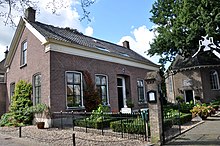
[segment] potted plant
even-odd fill
[[[42,103],[41,103],[39,104],[38,104],[32,107],[32,111],[34,115],[36,122],[36,124],[39,129],[43,129],[45,124],[44,119],[45,117],[46,119],[49,115],[49,109],[47,105]]]

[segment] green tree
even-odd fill
[[[12,102],[9,111],[9,113],[7,113],[2,116],[0,125],[3,126],[19,126],[29,124],[31,124],[33,118],[33,114],[30,110],[30,108],[33,104],[31,100],[32,89],[32,85],[22,80],[20,80],[16,85],[14,94],[12,97]]]
[[[198,50],[199,45],[199,41],[201,38],[201,36],[205,36],[207,34],[215,39],[213,40],[218,40],[220,36],[220,1],[216,0],[165,0],[167,1],[161,0],[157,0],[153,5],[151,10],[152,16],[150,19],[156,26],[154,30],[156,34],[156,37],[151,44],[151,48],[148,53],[150,55],[161,55],[160,63],[165,63],[168,61],[172,61],[177,54],[181,55],[184,57],[188,57],[192,55]]]

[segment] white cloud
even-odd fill
[[[85,35],[90,36],[94,35],[93,34],[93,28],[89,26],[85,29]]]
[[[154,32],[153,32],[148,29],[147,29],[145,25],[138,27],[131,31],[131,35],[133,36],[126,36],[122,37],[118,43],[119,45],[123,44],[121,43],[126,40],[129,41],[130,45],[130,48],[139,54],[153,62],[158,64],[159,58],[159,56],[153,56],[151,57],[147,55],[147,52],[150,48],[150,44],[155,36]]]

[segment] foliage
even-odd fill
[[[133,108],[134,106],[134,102],[133,104],[132,99],[127,99],[126,104],[128,108]]]
[[[7,113],[1,118],[5,120],[1,120],[1,126],[10,125],[15,125],[13,126],[22,125],[31,124],[33,117],[33,115],[29,109],[32,105],[31,97],[32,89],[32,85],[22,80],[20,80],[16,85],[14,95],[12,98],[12,102],[9,111],[9,113]]]
[[[185,113],[190,113],[190,110],[193,109],[194,105],[193,101],[188,102],[190,103],[186,103],[184,102],[180,104],[180,112]]]
[[[30,7],[34,7],[35,9],[39,9],[38,5],[38,1],[36,0],[0,0],[0,5],[3,9],[0,10],[0,17],[2,17],[6,20],[4,21],[5,25],[9,24],[13,26],[16,26],[14,20],[17,16],[18,18],[17,13],[19,13],[22,15],[26,8]],[[53,0],[52,2],[50,1],[47,2],[46,7],[49,11],[50,9],[53,14],[58,14],[56,13],[60,10],[58,9],[70,7],[66,1],[64,0]],[[86,9],[95,3],[97,1],[95,0],[81,0],[82,16],[80,19],[80,21],[84,20],[85,19],[90,22],[91,20],[89,14],[90,16],[90,12]]]
[[[134,118],[136,119],[127,119],[115,121],[110,123],[110,128],[115,132],[120,132],[140,134],[144,134],[145,132],[144,122],[143,119],[139,118]]]
[[[201,104],[203,105],[196,104],[198,105],[194,106],[192,110],[189,111],[192,113],[192,114],[200,116],[202,118],[207,118],[210,114],[214,112],[215,109],[211,106],[207,106],[206,104]]]
[[[84,71],[84,77],[86,85],[85,84],[84,93],[84,104],[87,112],[91,112],[92,110],[96,109],[101,102],[101,97],[100,99],[98,91],[95,88],[95,84],[94,84],[90,74],[88,71]]]
[[[184,100],[183,96],[178,96],[177,95],[176,100],[181,103],[181,102],[185,101]]]
[[[153,5],[151,10],[152,16],[150,19],[156,26],[154,30],[157,35],[151,44],[151,48],[148,53],[153,56],[154,55],[160,55],[161,57],[160,63],[166,63],[166,61],[172,61],[177,54],[187,57],[191,56],[198,50],[199,46],[199,41],[201,38],[201,36],[206,36],[206,34],[213,37],[215,41],[219,40],[220,34],[219,24],[220,20],[220,1],[212,0],[195,0],[197,1],[189,0],[178,0],[174,1],[170,0],[166,1],[162,0],[157,0]]]
[[[95,121],[91,119],[87,118],[83,119],[81,119],[74,121],[74,124],[77,126],[92,128],[100,129],[105,128],[109,128],[110,126],[110,122],[114,121],[112,120],[114,119],[104,119],[100,121]]]
[[[36,121],[39,122],[43,122],[41,120],[43,120],[42,118],[49,118],[50,116],[50,111],[49,107],[45,104],[43,103],[39,103],[39,104],[32,106],[29,108],[30,112],[36,116],[34,117],[38,119],[35,120],[39,120],[41,121]]]

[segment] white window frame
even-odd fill
[[[107,92],[106,90],[107,94],[106,92],[107,96],[106,94],[107,98],[107,106],[110,106],[109,93],[109,87],[108,82],[109,84],[108,77],[108,76],[104,74],[95,74],[95,86],[96,84],[96,76],[105,76],[106,78],[106,83],[107,81],[106,86],[107,90],[106,88]]]
[[[137,79],[137,90],[138,102],[140,103],[147,103],[146,97],[145,93],[146,95],[145,87],[145,83],[144,79]],[[138,81],[142,81],[143,83],[143,91],[144,93],[143,92],[144,97],[144,101],[142,102],[140,100],[138,90]]]
[[[24,40],[21,44],[21,56],[20,65],[23,66],[27,64],[27,49],[28,47],[27,40]],[[24,46],[26,43],[26,48],[24,48]]]
[[[67,109],[82,108],[84,108],[83,95],[83,76],[82,72],[74,71],[65,71],[65,82],[66,94],[65,92],[66,96],[66,105]],[[80,78],[81,82],[80,81],[81,87],[80,85],[81,89],[80,93],[81,91],[81,105],[77,107],[68,107],[67,96],[67,84],[68,86],[67,81],[67,75],[66,77],[67,73],[76,73],[80,74]]]
[[[220,88],[219,84],[219,80],[218,73],[216,70],[212,70],[209,72],[210,78],[211,91],[212,90],[219,90],[219,86]],[[215,87],[216,84],[217,88],[212,88]]]

